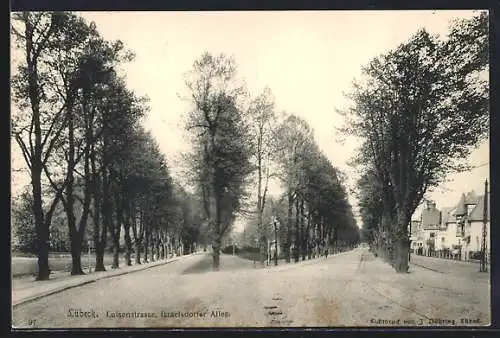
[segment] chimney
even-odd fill
[[[427,209],[430,210],[434,210],[436,207],[436,203],[430,200],[428,200],[427,203]]]

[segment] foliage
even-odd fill
[[[252,170],[250,159],[250,153],[247,122],[243,117],[243,113],[239,107],[239,99],[242,94],[242,88],[235,83],[236,68],[233,60],[222,54],[216,57],[206,52],[199,59],[195,61],[191,72],[187,73],[186,84],[191,93],[193,109],[186,127],[191,132],[194,149],[191,159],[197,187],[202,196],[203,206],[206,219],[210,226],[210,231],[214,253],[214,270],[219,268],[219,255],[222,238],[230,228],[236,216],[243,208],[243,201],[247,195],[245,183]]]
[[[129,230],[133,232],[136,246],[136,259],[139,263],[142,246],[146,257],[149,248],[158,257],[181,251],[182,240],[189,246],[199,237],[198,222],[191,223],[196,214],[195,209],[183,194],[173,197],[174,185],[166,161],[152,135],[141,129],[139,120],[147,111],[147,99],[137,96],[127,88],[126,81],[115,72],[120,63],[132,60],[133,55],[121,41],[107,41],[101,37],[94,23],[87,23],[82,17],[69,12],[13,13],[12,33],[16,44],[16,71],[12,78],[12,95],[15,106],[12,129],[12,136],[19,146],[31,176],[33,201],[31,207],[36,231],[24,231],[37,236],[37,252],[39,256],[39,279],[49,279],[48,249],[71,249],[73,264],[72,274],[81,274],[81,251],[86,245],[82,240],[92,238],[95,245],[97,270],[104,270],[104,249],[110,243],[114,250],[114,267],[118,267],[119,238],[123,224],[127,249],[126,256],[129,264],[132,243]],[[172,226],[174,219],[182,219],[181,225]],[[181,213],[171,205],[183,205]],[[90,230],[86,224],[94,225]],[[173,203],[176,198],[182,202]]]
[[[14,244],[12,249],[25,253],[37,253],[37,241],[34,218],[32,211],[32,198],[30,192],[26,189],[21,194],[21,195],[12,202],[11,211],[12,225]]]
[[[364,212],[367,226],[375,226],[377,218],[381,218],[378,228],[385,242],[384,247],[389,250],[385,255],[397,271],[404,272],[408,270],[407,249],[407,229],[411,216],[429,188],[440,184],[448,174],[467,169],[464,160],[475,146],[488,135],[488,84],[485,74],[488,64],[487,15],[483,13],[470,19],[454,22],[447,39],[442,40],[421,29],[406,42],[389,52],[372,60],[363,70],[363,80],[356,82],[349,96],[354,104],[346,114],[348,127],[344,131],[362,138],[363,142],[357,162],[365,168],[366,174],[360,182]],[[373,219],[368,219],[368,213],[379,205],[378,198],[382,201],[383,214],[372,213]]]

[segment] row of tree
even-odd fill
[[[320,246],[328,246],[330,240],[345,240],[354,244],[358,239],[358,231],[342,180],[342,176],[321,151],[314,140],[313,132],[305,121],[294,115],[284,114],[281,122],[275,108],[271,91],[267,88],[258,96],[250,100],[246,89],[237,81],[235,61],[223,54],[216,56],[206,53],[194,62],[193,68],[186,76],[186,84],[189,90],[192,108],[186,123],[186,128],[190,133],[195,150],[189,157],[193,175],[192,180],[202,197],[204,214],[209,225],[213,250],[214,269],[219,268],[219,256],[223,237],[227,235],[236,217],[241,213],[255,220],[257,229],[261,264],[267,259],[267,242],[277,230],[269,231],[269,224],[281,224],[286,231],[284,243],[287,262],[291,259],[290,254],[292,245],[295,262],[310,255]],[[279,178],[286,192],[279,201],[269,200],[268,191],[269,183],[272,178]],[[280,217],[279,207],[284,205],[286,200],[286,214]],[[256,195],[256,200],[251,199],[251,195]],[[252,185],[256,190],[247,188]]]
[[[344,112],[348,122],[344,132],[359,137],[363,140],[356,162],[363,170],[358,187],[364,237],[372,243],[372,249],[399,272],[408,271],[409,247],[408,227],[413,214],[429,189],[441,183],[451,173],[467,169],[466,159],[472,149],[488,136],[489,125],[488,54],[488,17],[486,13],[480,13],[471,18],[455,21],[451,26],[448,36],[444,39],[432,35],[424,29],[420,30],[407,41],[391,51],[372,60],[363,70],[363,78],[356,82],[349,96],[354,104],[350,110]]]
[[[126,245],[126,262],[130,265],[133,251],[136,263],[141,263],[141,251],[145,258],[162,257],[175,251],[181,254],[184,247],[192,247],[199,233],[201,222],[196,198],[172,181],[166,160],[152,136],[141,127],[141,118],[147,111],[147,101],[129,90],[117,70],[121,63],[132,60],[134,55],[119,41],[107,41],[102,38],[93,23],[88,24],[83,18],[68,12],[36,13],[13,13],[12,31],[16,45],[15,52],[18,69],[12,78],[12,96],[14,104],[12,134],[20,149],[29,171],[31,181],[30,202],[37,241],[34,249],[38,254],[38,280],[48,279],[50,274],[48,256],[53,216],[61,205],[65,215],[72,257],[72,274],[82,274],[81,258],[82,244],[86,236],[91,236],[96,255],[96,270],[104,270],[104,252],[110,238],[114,253],[113,268],[119,265],[120,236],[123,228]]]

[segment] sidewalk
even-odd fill
[[[443,274],[448,274],[459,277],[464,277],[476,279],[490,279],[491,266],[488,263],[487,268],[488,273],[479,272],[480,266],[479,262],[477,263],[472,263],[455,260],[449,260],[438,258],[422,256],[411,256],[410,261],[410,266],[416,266],[437,272]]]
[[[159,260],[152,262],[143,262],[142,264],[129,266],[124,265],[117,269],[112,269],[111,266],[106,266],[106,271],[98,272],[92,272],[85,275],[77,276],[72,276],[67,272],[56,272],[51,275],[51,279],[46,281],[34,281],[33,277],[15,278],[12,279],[12,306],[15,307],[28,302],[76,287],[95,282],[95,281],[118,276],[144,270],[176,261],[184,258],[191,257],[200,253],[198,253],[174,257],[167,259]]]

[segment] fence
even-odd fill
[[[457,253],[454,253],[450,251],[444,251],[438,250],[425,252],[416,250],[414,251],[412,250],[413,253],[419,256],[438,258],[440,259],[449,260],[459,261],[480,264],[480,252],[475,252],[471,251],[467,257],[475,257],[473,258],[469,258],[465,259],[461,252]],[[490,253],[486,253],[488,265],[490,262]]]

